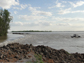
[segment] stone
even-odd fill
[[[0,62],[17,62],[19,60],[28,59],[26,60],[36,61],[34,54],[40,55],[38,54],[42,55],[42,58],[44,62],[51,63],[84,63],[84,53],[81,54],[77,53],[73,53],[71,54],[64,50],[65,49],[57,50],[50,47],[41,45],[37,46],[33,46],[32,44],[28,45],[29,44],[24,45],[17,43],[11,43],[13,44],[9,44],[5,46],[1,47],[0,48]]]

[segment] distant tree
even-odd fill
[[[10,28],[10,25],[9,24],[12,19],[12,16],[10,16],[10,12],[8,10],[4,9],[5,10],[0,9],[0,36],[6,36],[9,28]]]

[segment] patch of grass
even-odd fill
[[[36,62],[25,62],[28,63],[44,63],[42,59],[42,55],[38,54],[39,55],[36,54],[34,55],[36,59]]]
[[[66,51],[67,54],[70,55],[72,55],[70,53]]]
[[[39,55],[35,54],[35,57],[37,61],[35,62],[38,63],[44,63],[42,59],[42,55],[38,54]]]

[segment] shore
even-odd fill
[[[71,53],[71,54],[64,50],[63,49],[59,50],[54,49],[50,47],[41,45],[42,46],[33,46],[31,43],[30,45],[26,44],[25,45],[17,43],[12,43],[5,46],[1,47],[0,48],[0,62],[17,62],[24,63],[22,62],[33,63],[37,62],[42,63],[69,63],[67,62],[72,63],[84,63],[84,54],[75,53]]]

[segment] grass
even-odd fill
[[[36,54],[34,55],[36,59],[36,62],[25,62],[28,63],[44,63],[42,59],[42,55],[38,54],[39,55]]]
[[[39,55],[35,54],[35,57],[37,61],[35,62],[38,63],[44,63],[42,59],[42,55],[38,54]]]

